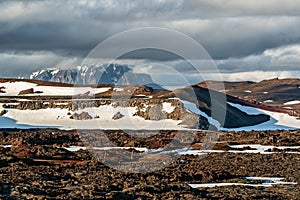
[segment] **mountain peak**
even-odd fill
[[[111,84],[115,85],[136,84],[148,84],[153,82],[150,76],[146,74],[138,74],[134,73],[132,68],[128,65],[110,64],[102,64],[104,65],[77,66],[76,68],[66,69],[45,69],[38,71],[34,72],[30,75],[30,79],[64,83],[84,85],[93,84]]]

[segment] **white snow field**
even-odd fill
[[[208,119],[208,122],[213,125],[219,130],[221,129],[221,127],[220,123],[216,120],[209,116],[198,108],[195,104],[190,102],[181,100],[181,101],[186,109],[190,110],[189,111],[199,115],[203,116]]]
[[[218,130],[227,131],[248,131],[255,130],[259,131],[262,130],[291,130],[300,128],[300,120],[299,120],[295,117],[282,113],[268,111],[256,108],[228,102],[228,104],[239,109],[240,110],[250,115],[265,114],[270,116],[272,118],[267,122],[252,126],[237,128],[231,128],[229,129],[220,127],[220,123],[214,119],[210,117],[205,113],[198,109],[196,105],[193,103],[186,101],[180,101],[185,105],[183,106],[192,112],[203,116],[207,118],[210,124],[211,124],[218,128]]]
[[[175,129],[181,130],[186,128],[178,124],[182,121],[169,119],[156,121],[146,120],[138,116],[133,116],[137,108],[129,107],[125,108],[119,107],[115,108],[111,105],[107,106],[101,106],[98,108],[87,108],[76,112],[76,113],[87,112],[94,118],[91,120],[74,120],[69,118],[68,111],[67,109],[52,109],[28,110],[6,109],[7,112],[2,116],[0,116],[0,127],[5,128],[28,128],[55,127],[63,129],[130,129],[134,130],[147,129],[157,130],[164,129],[166,130]],[[268,130],[291,130],[300,128],[300,121],[295,117],[286,114],[264,110],[232,103],[227,103],[249,114],[266,114],[272,118],[268,121],[259,125],[230,129],[222,128],[219,122],[197,108],[195,104],[190,102],[181,100],[185,108],[189,111],[203,116],[207,118],[209,122],[220,130],[225,131],[233,131]],[[57,96],[62,95],[76,95],[81,94],[92,95],[108,91],[110,87],[97,88],[87,87],[67,87],[45,86],[40,86],[36,84],[23,81],[16,82],[8,82],[0,83],[0,89],[6,93],[0,93],[1,97],[10,96],[16,96],[23,90],[32,88],[36,91],[42,91],[43,93],[28,94],[23,96],[42,96],[53,95]],[[163,111],[170,113],[176,108],[169,103],[163,103],[162,106]],[[112,117],[119,111],[124,117],[117,120],[112,120]],[[298,101],[291,101],[284,104],[289,105],[299,103]],[[0,106],[0,111],[4,110],[1,103]],[[96,116],[100,116],[100,118],[95,118]]]
[[[52,96],[76,95],[83,94],[88,92],[92,95],[99,93],[105,92],[112,88],[108,87],[97,88],[87,87],[68,87],[48,86],[41,86],[34,83],[32,83],[19,81],[17,82],[10,82],[0,83],[0,88],[3,87],[5,88],[1,90],[6,92],[4,93],[0,93],[0,96],[18,96],[18,95],[20,91],[32,88],[36,91],[40,91],[44,93],[42,93],[26,94],[25,96]]]
[[[290,101],[283,104],[285,105],[291,105],[300,104],[300,101],[298,100],[293,100],[295,101]]]
[[[95,108],[87,108],[80,110],[76,111],[76,113],[86,112],[94,118],[90,120],[77,120],[71,119],[67,112],[71,112],[67,109],[63,109],[57,108],[53,109],[47,108],[48,109],[30,110],[6,109],[7,113],[0,117],[0,126],[3,128],[29,128],[26,126],[41,127],[56,127],[62,129],[109,129],[113,130],[122,129],[139,130],[143,129],[160,130],[184,129],[184,126],[180,126],[181,120],[176,121],[174,120],[168,119],[156,121],[148,120],[138,116],[133,116],[136,111],[136,107],[115,107],[111,105],[108,105]],[[113,120],[112,117],[118,112],[125,116],[117,120]],[[96,116],[100,116],[99,118],[95,118]],[[3,106],[0,104],[0,108]]]
[[[163,130],[178,129],[180,130],[185,129],[184,126],[177,125],[182,121],[177,121],[169,119],[156,121],[146,120],[138,116],[133,116],[137,108],[133,107],[118,107],[116,108],[111,105],[101,106],[97,108],[86,108],[82,110],[79,110],[75,113],[88,112],[92,117],[99,116],[101,117],[97,119],[87,120],[74,120],[69,118],[67,114],[70,110],[57,108],[53,109],[28,110],[6,109],[7,113],[0,117],[0,127],[5,128],[30,128],[53,127],[64,129],[130,129],[135,130],[148,129],[157,130],[161,129]],[[214,119],[208,116],[197,108],[195,104],[186,101],[182,101],[183,105],[191,112],[202,115],[207,118],[209,122],[220,130],[227,131],[239,131],[246,130],[244,131],[258,130],[291,130],[300,128],[300,120],[287,114],[267,111],[251,107],[230,103],[229,104],[249,114],[267,114],[272,118],[268,121],[259,125],[229,129],[220,127],[220,123]],[[163,110],[167,112],[173,111],[174,107],[167,103],[163,103]],[[112,118],[119,111],[124,117],[117,120],[112,120]],[[3,104],[0,104],[1,109]]]
[[[62,129],[134,129],[152,129],[156,130],[167,129],[184,129],[184,127],[177,125],[181,122],[180,120],[176,121],[168,119],[164,120],[156,121],[145,120],[144,118],[137,116],[133,116],[137,108],[129,107],[126,108],[122,107],[115,108],[111,105],[106,106],[101,106],[98,108],[86,108],[82,110],[79,110],[75,113],[88,112],[93,118],[92,120],[72,120],[68,114],[69,110],[57,108],[53,109],[28,110],[6,109],[7,113],[0,117],[0,128],[39,128],[54,127]],[[18,96],[20,91],[32,88],[36,91],[40,91],[44,93],[27,94],[23,96],[36,96],[40,95],[42,96],[53,95],[57,96],[64,95],[75,95],[88,93],[90,95],[107,91],[112,88],[108,87],[99,88],[83,87],[67,87],[45,86],[40,86],[36,84],[22,81],[10,82],[0,83],[0,86],[5,93],[0,93],[0,96]],[[167,103],[163,104],[163,110],[169,113],[173,111],[174,107]],[[117,120],[112,120],[112,117],[118,112],[125,116]],[[2,108],[3,104],[0,104],[0,111],[4,110]],[[93,117],[100,116],[100,118],[95,118]]]
[[[163,104],[162,102],[162,107],[163,105],[162,110],[163,111],[164,111],[168,113],[172,113],[174,111],[175,107],[171,105],[171,103],[164,102]]]
[[[223,128],[222,130],[227,131],[248,131],[255,130],[259,131],[264,130],[290,130],[299,129],[300,127],[300,120],[295,117],[283,113],[275,112],[268,111],[256,108],[228,102],[231,106],[235,107],[246,113],[251,115],[260,114],[265,114],[271,116],[270,120],[264,123],[253,126],[244,127],[231,129],[227,129]]]
[[[100,150],[104,151],[111,150],[126,150],[133,149],[137,151],[144,152],[148,150],[147,148],[131,147],[89,147],[90,148],[93,150]],[[63,147],[63,149],[65,149],[69,151],[75,152],[81,150],[86,150],[87,148],[87,147],[81,146],[71,146],[69,147]]]
[[[119,147],[115,146],[109,147],[111,146],[105,147],[92,147],[80,146],[60,147],[69,151],[76,152],[76,151],[89,149],[96,150],[108,150],[121,149],[123,150],[134,149],[138,151],[142,152],[145,154],[171,154],[175,153],[181,155],[192,155],[199,156],[206,155],[212,153],[228,153],[245,154],[243,153],[250,154],[273,154],[282,153],[280,152],[275,152],[271,150],[275,148],[282,150],[289,150],[296,149],[294,150],[300,149],[300,146],[274,146],[254,145],[245,144],[243,145],[230,145],[231,148],[234,148],[241,149],[245,147],[249,147],[255,149],[253,150],[230,150],[226,151],[220,150],[195,150],[192,148],[187,148],[172,150],[166,150],[162,148],[158,149],[149,149],[145,147]],[[300,152],[298,151],[286,151],[285,154],[300,154]],[[0,145],[0,147],[7,148],[11,147],[11,145]]]
[[[275,185],[295,185],[298,183],[294,182],[283,182],[284,178],[268,177],[240,177],[246,179],[249,181],[256,181],[258,180],[263,182],[259,184],[239,183],[211,183],[193,184],[188,184],[190,187],[195,188],[209,188],[227,186],[240,186],[259,187],[269,187]]]
[[[272,154],[281,153],[279,152],[272,151],[272,149],[289,150],[295,150],[300,149],[300,146],[270,146],[254,145],[250,145],[246,144],[244,145],[230,146],[230,147],[238,149],[242,149],[244,147],[249,147],[254,149],[252,150],[230,150],[226,151],[220,150],[214,150],[208,149],[194,150],[193,148],[189,148],[179,149],[171,151],[165,151],[162,149],[154,150],[150,150],[146,152],[152,152],[158,152],[164,154],[172,153],[176,153],[182,155],[199,155],[197,156],[206,155],[212,153],[228,153],[247,154]],[[300,152],[298,151],[287,151],[284,153],[291,154],[300,154]]]
[[[243,145],[231,145],[230,147],[238,149],[241,149],[241,150],[230,150],[226,151],[222,150],[215,150],[207,149],[195,150],[192,148],[186,148],[171,150],[166,150],[162,148],[158,149],[150,149],[142,147],[141,148],[131,147],[92,147],[92,149],[97,150],[123,149],[129,149],[133,148],[139,151],[144,152],[144,154],[151,154],[155,153],[164,154],[171,154],[175,153],[181,155],[193,155],[197,156],[206,155],[212,153],[226,153],[247,154],[276,154],[281,152],[278,152],[272,151],[274,148],[282,150],[295,150],[300,149],[300,146],[271,146],[255,145],[251,145],[245,144]],[[66,148],[64,148],[70,151],[77,151],[81,149],[86,149],[86,147],[80,146],[71,146]],[[290,154],[300,154],[300,152],[298,151],[286,151],[283,153]],[[254,149],[252,150],[242,150],[243,147],[249,147]]]

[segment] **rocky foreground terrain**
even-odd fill
[[[157,149],[162,148],[169,143],[177,144],[175,140],[184,145],[180,146],[196,150],[206,149],[209,145],[215,150],[205,154],[193,155],[184,154],[162,169],[146,173],[133,173],[123,172],[106,166],[101,158],[106,155],[108,160],[113,158],[108,155],[116,154],[116,149],[93,149],[101,140],[97,131],[65,131],[54,129],[35,129],[31,130],[1,129],[0,135],[0,199],[7,199],[213,199],[226,199],[230,198],[241,199],[299,199],[300,189],[300,151],[299,147],[292,149],[281,149],[280,146],[300,146],[300,131],[230,132],[222,132],[218,134],[210,132],[193,132],[163,131],[158,132],[150,131],[135,132],[139,137],[130,132],[118,131],[104,131],[103,134],[115,145],[119,147],[128,147],[128,157],[123,158],[122,163],[131,167],[130,163],[134,162],[138,164],[144,161],[142,157],[146,153],[132,147],[141,147],[149,149]],[[248,180],[244,177],[282,177],[284,182],[290,182],[294,184],[280,184],[267,187],[251,185],[265,183],[261,180]],[[245,147],[239,150],[231,145],[256,144],[277,146],[260,153],[251,153],[252,147]],[[202,184],[205,183],[237,183],[250,185],[242,185],[215,187],[205,187],[193,188],[188,184]],[[70,146],[83,146],[87,147],[77,151],[71,151]],[[185,136],[193,135],[193,142],[186,142]],[[159,163],[158,159],[154,159],[150,166]],[[154,154],[157,158],[162,154]],[[182,137],[176,137],[179,133]],[[173,149],[180,147],[175,145]]]

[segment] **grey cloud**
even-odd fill
[[[100,42],[112,35],[128,29],[151,26],[162,27],[167,27],[184,33],[196,40],[206,49],[213,59],[220,60],[219,67],[224,71],[241,71],[258,67],[281,69],[285,68],[296,69],[296,56],[291,52],[286,52],[285,61],[271,60],[262,53],[267,50],[300,43],[300,2],[292,0],[281,1],[277,0],[251,1],[229,0],[220,0],[216,1],[208,0],[179,0],[175,1],[161,0],[150,1],[146,0],[67,0],[63,1],[53,0],[40,1],[36,0],[21,1],[1,0],[0,5],[0,67],[4,74],[14,74],[13,70],[24,73],[40,65],[53,66],[66,61],[83,58]],[[128,53],[121,58],[130,59],[146,59],[162,61],[175,60],[179,57],[167,52],[162,53],[158,51],[145,50]],[[48,52],[54,56],[44,56],[44,60],[38,60],[34,57],[19,56],[33,54],[37,52]],[[188,65],[175,65],[180,70],[193,71]],[[2,57],[8,51],[15,55],[14,60]],[[110,47],[106,52],[112,52],[120,45],[130,45],[125,43]],[[143,36],[139,36],[136,40],[143,40]],[[159,38],[163,41],[170,38]]]
[[[242,18],[232,18],[205,20],[185,20],[173,23],[169,27],[181,30],[184,30],[206,48],[213,58],[218,59],[223,59],[231,57],[241,57],[253,54],[258,54],[267,49],[274,48],[300,42],[300,17],[274,17],[270,18],[260,17],[244,17]]]
[[[1,77],[14,77],[23,76],[27,77],[31,73],[34,71],[44,69],[42,68],[60,67],[75,66],[79,64],[81,61],[74,57],[63,57],[59,55],[55,54],[51,52],[28,52],[20,54],[16,54],[13,52],[8,52],[4,53],[0,53],[0,65]]]
[[[0,33],[1,51],[10,50],[14,51],[25,50],[59,50],[71,55],[83,56],[100,42],[113,34],[132,28],[148,26],[168,27],[187,34],[195,39],[206,48],[213,58],[220,59],[245,56],[262,52],[266,49],[294,43],[300,41],[299,31],[300,23],[300,16],[292,17],[291,13],[297,14],[299,7],[287,0],[280,11],[278,3],[268,0],[263,3],[253,3],[237,1],[175,1],[165,1],[161,0],[151,1],[73,1],[29,1],[25,2],[17,1],[1,1],[0,6],[0,24],[1,28]],[[155,56],[159,61],[159,56],[148,53],[150,58]],[[140,54],[129,58],[141,58]],[[12,14],[6,13],[8,9]]]
[[[227,1],[229,0],[202,0],[198,1],[192,0],[185,0],[182,5],[182,10],[187,13],[188,16],[192,18],[196,15],[200,16],[203,18],[233,17],[258,16],[299,16],[300,10],[300,1],[290,0],[283,1],[277,0],[250,1],[233,0]]]
[[[299,71],[300,55],[300,44],[293,45],[277,48],[273,49],[269,49],[260,54],[247,56],[240,58],[231,58],[220,60],[193,60],[192,62],[194,65],[184,60],[158,62],[156,65],[155,62],[146,63],[138,69],[142,72],[153,73],[158,74],[165,73],[167,68],[170,67],[179,73],[185,74],[210,73],[235,73],[244,72],[263,71],[267,72],[284,71]],[[160,68],[159,65],[168,66]]]

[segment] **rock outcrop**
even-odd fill
[[[74,101],[66,100],[35,100],[21,101],[12,104],[8,103],[4,104],[3,108],[9,109],[30,110],[36,110],[43,109],[52,108],[68,109],[70,114],[71,119],[80,120],[88,120],[93,118],[87,112],[77,113],[71,114],[71,112],[75,112],[87,108],[97,108],[102,106],[125,107],[132,107],[136,108],[136,113],[135,111],[134,116],[138,116],[143,118],[146,120],[159,120],[170,119],[178,121],[181,120],[181,125],[191,128],[196,128],[200,127],[204,129],[208,129],[209,125],[207,119],[196,114],[188,112],[184,107],[182,103],[178,99],[160,98],[138,98],[124,99],[120,98],[118,99],[114,99],[106,98],[108,99],[86,100],[72,100]],[[168,102],[175,109],[171,112],[164,111],[163,104]],[[112,119],[116,120],[121,118],[124,116],[120,113],[116,113]],[[96,117],[101,119],[101,116]]]
[[[1,88],[0,86],[0,93],[5,93],[4,89],[6,88],[2,86]]]
[[[4,110],[3,110],[0,112],[0,116],[2,116],[8,111]]]
[[[78,113],[74,113],[74,114],[70,116],[70,119],[79,120],[91,120],[92,118],[91,114],[90,116],[89,113],[85,112],[83,112],[79,114]]]
[[[117,112],[112,118],[113,120],[117,120],[122,118],[123,117],[125,116],[119,112]]]
[[[20,91],[18,95],[20,95],[33,94],[34,93],[34,89],[33,88],[29,88],[31,89],[28,89]]]

